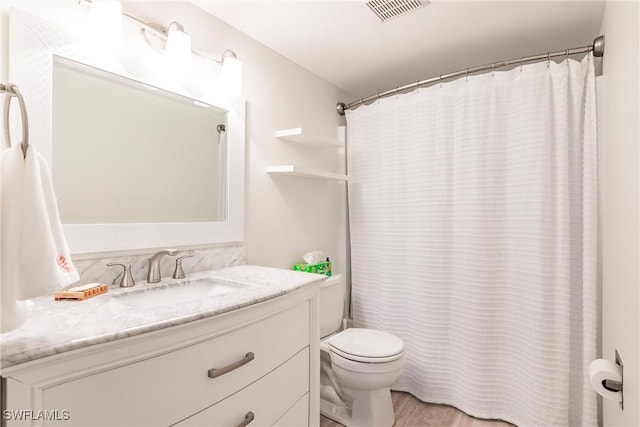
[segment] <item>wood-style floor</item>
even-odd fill
[[[426,403],[419,400],[407,393],[393,391],[392,398],[396,419],[394,427],[496,427],[513,427],[512,424],[498,420],[486,420],[474,418],[451,406]],[[320,427],[340,427],[342,425],[321,415]]]

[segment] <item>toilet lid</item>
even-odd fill
[[[400,356],[404,349],[404,344],[401,339],[387,332],[376,330],[356,328],[349,328],[329,338],[328,343],[331,349],[348,358],[355,356],[354,360],[364,360],[372,362],[381,361],[390,361]]]

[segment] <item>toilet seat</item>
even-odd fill
[[[389,333],[377,330],[357,328],[350,328],[330,337],[327,341],[330,351],[346,359],[358,362],[371,363],[384,363],[394,361],[399,359],[403,356],[404,344],[401,339]]]

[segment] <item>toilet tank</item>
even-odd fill
[[[344,315],[344,305],[346,289],[346,282],[343,274],[338,274],[328,278],[321,284],[319,296],[319,310],[320,336],[325,337],[340,329]]]

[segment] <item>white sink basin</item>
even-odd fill
[[[160,285],[152,289],[140,290],[135,290],[116,296],[123,303],[143,308],[149,308],[171,306],[178,305],[201,299],[218,297],[249,287],[249,285],[238,283],[234,283],[226,282],[210,278],[205,278],[176,284],[172,284]]]

